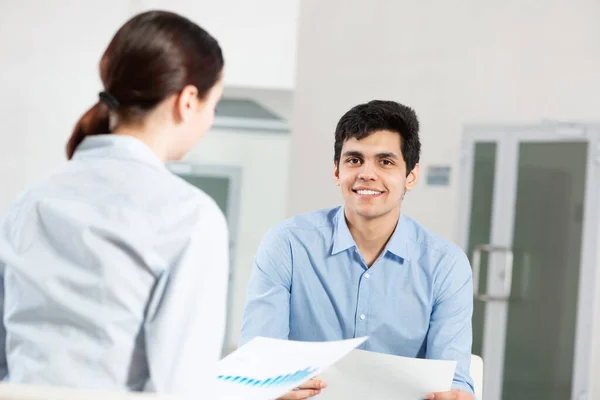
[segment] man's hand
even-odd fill
[[[444,392],[430,393],[426,396],[428,400],[474,400],[474,397],[470,393],[458,390],[459,389],[453,389],[448,392]]]
[[[285,394],[277,400],[303,400],[313,396],[318,395],[321,391],[321,389],[326,388],[327,384],[323,381],[315,379],[311,379],[298,387],[297,390],[291,391]]]

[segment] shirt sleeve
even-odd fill
[[[149,373],[148,390],[176,395],[185,398],[213,398],[213,383],[218,361],[221,357],[225,330],[228,274],[229,268],[229,244],[227,226],[223,214],[214,203],[209,203],[200,214],[187,244],[172,267],[159,278],[150,301],[148,315],[145,325],[145,335]]]
[[[292,273],[291,245],[284,229],[279,228],[273,228],[264,237],[255,256],[253,268],[247,289],[247,297],[239,342],[240,347],[255,337],[260,336],[281,339],[288,339],[289,335],[290,303],[290,294]]]
[[[435,288],[435,301],[430,321],[430,325],[427,340],[427,348],[426,357],[432,359],[441,359],[458,361],[453,382],[453,387],[473,394],[473,383],[469,373],[471,356],[472,336],[473,292],[472,271],[468,260],[462,251],[457,251],[454,257],[440,265],[440,274],[436,277]]]

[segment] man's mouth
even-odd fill
[[[380,191],[369,189],[353,189],[353,193],[354,192],[362,196],[377,196],[383,193],[384,192]]]

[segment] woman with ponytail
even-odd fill
[[[202,137],[213,123],[215,107],[222,95],[223,56],[217,41],[196,24],[174,13],[154,11],[135,16],[119,29],[100,60],[100,75],[103,86],[97,101],[77,123],[65,150],[70,161],[54,174],[30,188],[14,202],[0,223],[0,379],[12,383],[52,385],[125,391],[153,391],[211,399],[210,389],[224,334],[228,263],[228,236],[226,222],[216,203],[205,194],[167,171],[164,163],[182,158]]]

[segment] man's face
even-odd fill
[[[400,208],[405,191],[413,188],[417,181],[419,168],[418,163],[407,177],[406,165],[401,152],[401,138],[398,133],[385,130],[374,132],[367,137],[360,140],[353,138],[346,140],[343,144],[340,156],[339,167],[334,164],[334,176],[337,184],[341,189],[346,211],[348,217],[355,216],[366,219],[384,218],[388,216],[397,217],[397,212]]]

